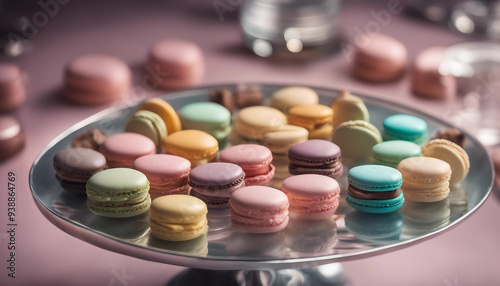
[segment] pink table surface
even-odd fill
[[[281,64],[257,57],[243,49],[237,17],[237,7],[240,1],[222,1],[235,4],[234,11],[226,11],[220,19],[211,1],[84,1],[60,1],[59,9],[29,40],[31,51],[18,58],[1,60],[19,64],[29,75],[27,102],[13,114],[22,122],[27,135],[27,146],[21,153],[0,165],[0,285],[163,285],[185,268],[146,261],[101,249],[69,235],[52,225],[38,210],[33,200],[28,183],[28,173],[34,159],[53,138],[72,125],[106,107],[79,107],[62,102],[57,97],[60,91],[64,65],[75,56],[88,53],[106,53],[122,58],[134,68],[136,90],[145,91],[140,80],[144,75],[144,62],[149,47],[159,40],[169,38],[183,38],[199,44],[206,56],[207,72],[202,84],[246,82],[278,83],[298,85],[309,85],[333,88],[343,88],[410,105],[442,118],[447,115],[444,111],[452,103],[423,100],[411,95],[407,77],[393,84],[372,85],[353,80],[347,73],[348,63],[342,53],[317,61]],[[369,258],[342,263],[349,285],[500,285],[500,246],[500,228],[496,219],[500,214],[499,190],[495,190],[482,207],[471,217],[451,230],[435,237],[407,248]],[[418,51],[433,45],[449,45],[474,39],[451,33],[445,28],[405,16],[401,13],[392,15],[386,26],[380,26],[382,32],[400,39],[407,46],[411,59]],[[375,19],[371,13],[385,9],[389,1],[345,1],[341,15],[342,32],[348,40],[355,37],[357,28],[363,29]],[[8,172],[14,172],[16,177],[16,279],[9,278],[7,267],[8,251],[7,180]],[[42,7],[35,5],[35,9],[22,15],[31,20]],[[161,91],[153,91],[146,95],[151,96]]]

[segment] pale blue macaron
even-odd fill
[[[409,141],[399,140],[393,140],[389,141],[385,141],[377,144],[372,148],[372,160],[374,164],[383,165],[391,167],[396,168],[400,161],[407,158],[412,157],[417,157],[422,155],[422,147],[415,143]]]
[[[183,106],[178,111],[178,113],[181,123],[183,129],[195,129],[203,131],[215,137],[219,142],[226,139],[230,132],[231,128],[231,115],[228,109],[219,104],[211,102],[195,102]]]
[[[348,180],[349,186],[346,198],[347,203],[357,210],[370,213],[386,213],[398,210],[404,204],[404,197],[401,191],[402,180],[402,174],[396,169],[391,167],[380,165],[370,165],[361,165],[351,168],[348,173]]]
[[[395,114],[385,118],[383,122],[383,126],[384,128],[382,136],[384,141],[395,140],[403,140],[413,142],[417,144],[423,144],[427,139],[427,123],[422,119],[418,117],[412,115],[404,114]]]

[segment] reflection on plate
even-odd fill
[[[274,235],[248,235],[231,229],[228,210],[209,210],[209,228],[207,234],[194,241],[182,243],[169,243],[156,240],[149,235],[148,214],[126,219],[112,219],[96,216],[86,208],[85,197],[72,194],[62,189],[55,177],[52,167],[53,156],[60,150],[70,147],[72,138],[83,130],[98,127],[110,135],[123,131],[124,123],[136,106],[106,110],[91,117],[70,128],[51,142],[34,162],[30,175],[30,184],[34,198],[41,211],[52,223],[74,236],[103,248],[144,259],[192,267],[216,269],[249,269],[306,267],[372,255],[409,245],[413,242],[430,237],[447,229],[471,214],[487,197],[492,187],[493,170],[485,150],[474,138],[468,136],[465,148],[469,155],[471,163],[471,171],[459,188],[452,190],[450,198],[441,202],[422,206],[408,203],[398,212],[384,216],[374,216],[356,212],[345,203],[346,176],[339,178],[342,189],[341,204],[331,221],[309,223],[292,220],[286,229]],[[406,113],[418,116],[427,121],[430,135],[441,129],[454,127],[419,111],[361,95],[370,112],[371,122],[382,131],[382,122],[385,117],[397,113]],[[220,85],[176,92],[163,97],[176,109],[190,102],[207,101],[210,89],[225,87],[234,91],[234,85]],[[277,156],[275,162],[279,169],[271,185],[279,189],[282,179],[287,178],[287,157]],[[339,91],[314,87],[320,96],[320,103],[329,104]],[[262,90],[267,98],[282,85],[262,85]],[[431,213],[430,217],[418,217],[423,211]],[[346,171],[352,166],[345,165]],[[373,224],[371,228],[365,224]]]

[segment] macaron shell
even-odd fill
[[[348,180],[349,184],[360,190],[375,192],[393,191],[401,187],[403,178],[402,174],[397,169],[390,167],[379,165],[361,165],[351,168],[348,173]]]
[[[268,132],[264,134],[263,139],[265,146],[269,148],[273,154],[286,154],[291,146],[300,143],[305,142],[308,138],[309,134],[308,130],[302,127],[293,125],[284,125],[281,129],[273,131]]]
[[[465,150],[458,145],[450,141],[443,139],[435,139],[430,141],[424,146],[423,151],[423,156],[429,157],[433,157],[442,160],[446,162],[450,165],[452,172],[450,180],[450,185],[454,185],[461,182],[467,175],[469,171],[470,165],[469,159],[468,155]]]
[[[333,118],[333,112],[331,108],[325,105],[317,104],[310,105],[301,105],[293,107],[288,110],[288,124],[300,126],[306,128],[309,132],[309,139],[322,139],[326,138],[330,136],[333,130],[332,122]]]
[[[266,106],[250,106],[252,107],[247,107],[240,110],[236,117],[234,124],[234,128],[241,137],[253,139],[262,139],[265,133],[270,131],[279,130],[282,126],[287,124],[287,118],[285,114],[277,109]]]
[[[164,196],[154,199],[150,208],[150,219],[161,222],[177,224],[184,224],[197,223],[205,217],[208,211],[205,203],[199,199],[192,196],[184,195],[171,195],[167,196]]]
[[[157,147],[161,147],[161,143],[167,135],[167,128],[164,122],[160,116],[153,112],[145,110],[139,110],[127,119],[124,129],[125,132],[131,132],[141,134],[149,138],[154,142]]]
[[[164,154],[153,154],[142,156],[136,159],[133,164],[133,168],[145,174],[152,185],[163,185],[173,180],[179,180],[177,179],[188,177],[191,167],[190,161],[179,156]]]
[[[343,122],[354,120],[360,120],[369,121],[369,113],[362,99],[356,96],[352,95],[347,91],[343,91],[330,105],[333,111],[333,119],[332,123],[334,128],[335,128]]]
[[[100,147],[100,151],[106,158],[108,162],[108,167],[112,168],[119,167],[126,167],[131,168],[134,160],[142,156],[156,153],[156,146],[152,140],[145,136],[137,133],[127,132],[121,132],[113,135],[107,138]]]
[[[159,98],[150,98],[139,105],[138,110],[146,110],[151,111],[159,115],[163,120],[167,128],[167,133],[170,134],[182,130],[181,122],[174,108],[168,103],[164,100]]]
[[[13,110],[20,106],[25,102],[26,96],[26,76],[18,65],[12,64],[2,63],[0,66],[0,112],[3,112]]]
[[[26,140],[25,134],[22,130],[20,123],[12,117],[3,114],[0,118],[0,161],[10,158],[18,153],[24,148]]]
[[[404,196],[402,192],[397,198],[386,200],[368,200],[360,199],[353,197],[348,193],[346,195],[346,201],[349,205],[358,210],[368,213],[372,213],[376,214],[387,213],[393,212],[399,209],[404,204],[405,198],[405,194]]]
[[[417,144],[423,143],[427,138],[427,123],[422,119],[418,117],[412,115],[406,114],[394,114],[384,119],[383,124],[384,129],[383,134],[383,138],[385,141],[392,140],[405,140],[413,142]]]
[[[178,110],[178,114],[184,129],[196,129],[204,131],[215,137],[218,140],[222,140],[227,137],[230,131],[231,113],[226,108],[219,104],[211,102],[194,102],[196,103],[191,103],[184,106]]]
[[[149,191],[149,182],[146,176],[142,173],[136,170],[128,168],[114,168],[112,169],[107,169],[94,174],[87,182],[87,197],[95,201],[107,202],[112,201],[118,202],[123,201],[127,201],[142,197]]]
[[[261,145],[255,144],[241,144],[239,145],[235,145],[225,149],[220,153],[220,160],[224,162],[228,162],[233,163],[238,165],[245,171],[251,171],[263,168],[264,167],[269,166],[273,159],[272,152],[266,147]]]
[[[236,164],[224,162],[213,162],[199,166],[192,169],[189,175],[189,183],[192,187],[211,190],[215,193],[224,189],[228,189],[234,186],[241,184],[244,178],[244,173],[242,168]]]
[[[318,104],[319,98],[317,94],[313,89],[306,87],[294,86],[282,88],[274,92],[271,97],[271,106],[280,110],[286,113],[289,109],[295,106],[309,104]]]
[[[59,177],[66,181],[75,182],[86,183],[89,178],[94,174],[106,168],[106,158],[100,153],[94,150],[86,148],[68,148],[60,151],[53,157],[53,167]]]
[[[317,139],[312,139],[292,146],[289,150],[288,156],[291,162],[297,164],[314,166],[319,165],[325,164],[325,161],[332,161],[340,158],[341,154],[341,150],[339,146],[329,141]]]
[[[373,162],[377,164],[385,165],[391,167],[396,168],[400,161],[409,157],[416,157],[422,155],[422,147],[415,143],[409,141],[399,140],[383,141],[372,148],[372,152]]]
[[[369,122],[360,120],[355,120],[341,123],[334,131],[332,137],[332,142],[338,145],[342,151],[343,157],[353,159],[353,160],[368,161],[371,156],[373,146],[383,141],[381,135],[378,129]]]
[[[163,142],[163,149],[167,153],[183,157],[191,161],[193,167],[201,163],[197,161],[202,161],[207,162],[211,161],[217,157],[217,153],[219,148],[217,140],[212,136],[205,132],[198,130],[182,130],[168,136]]]

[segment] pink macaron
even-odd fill
[[[220,157],[221,161],[235,164],[240,166],[245,173],[245,182],[246,186],[259,185],[264,185],[272,179],[275,173],[275,167],[272,163],[273,158],[271,150],[264,146],[256,144],[239,144],[227,148],[221,152]]]
[[[26,98],[26,75],[20,68],[20,67],[14,64],[0,63],[0,112],[3,112],[13,110],[23,104]]]
[[[290,217],[297,219],[314,220],[322,220],[331,217],[335,212],[339,204],[339,200],[340,188],[338,182],[332,178],[327,176],[314,174],[305,174],[301,175],[295,175],[284,180],[282,184],[282,190],[288,198],[290,203],[289,212],[290,210]]]
[[[153,154],[156,152],[156,145],[152,140],[145,136],[137,133],[123,132],[108,137],[101,145],[99,151],[106,157],[107,163],[109,168],[114,168],[121,167],[132,168],[134,160],[142,156]]]
[[[149,52],[147,66],[147,70],[153,84],[165,89],[173,89],[189,87],[196,85],[202,80],[204,73],[204,57],[201,49],[194,43],[188,41],[177,39],[170,39],[156,43]]]
[[[64,77],[64,94],[65,98],[72,102],[83,105],[94,105],[110,103],[116,100],[124,101],[129,98],[132,82],[132,72],[128,65],[121,59],[106,55],[96,54],[91,54],[78,57],[71,61],[66,67]]]
[[[152,154],[137,158],[133,163],[133,168],[145,174],[150,183],[150,195],[152,199],[165,195],[178,194],[189,194],[188,177],[191,169],[191,165],[190,161],[179,156],[166,154]]]
[[[287,196],[279,190],[274,188],[263,186],[249,186],[238,189],[231,194],[230,203],[231,224],[233,228],[246,232],[253,233],[271,233],[279,231],[283,229],[287,226],[289,219],[288,213],[289,203]]]

